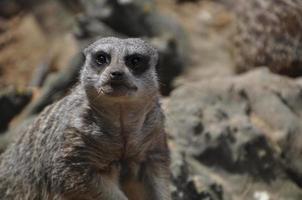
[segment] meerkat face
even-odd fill
[[[110,37],[112,38],[103,38],[90,45],[84,52],[86,59],[81,75],[81,81],[84,86],[87,93],[94,98],[108,97],[118,99],[142,99],[152,95],[158,91],[158,82],[155,68],[158,61],[158,53],[151,45],[140,39],[121,39]]]

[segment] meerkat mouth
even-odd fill
[[[109,84],[113,89],[123,89],[123,88],[131,90],[137,90],[137,87],[136,87],[125,81],[110,81]]]
[[[111,96],[126,96],[130,94],[131,92],[135,92],[137,89],[137,87],[125,81],[109,81],[109,82],[105,84],[102,90],[104,94]]]

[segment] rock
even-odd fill
[[[157,67],[158,76],[159,76],[161,94],[167,96],[173,88],[173,82],[174,78],[178,76],[183,70],[183,66],[185,65],[182,58],[177,56],[178,55],[177,48],[177,41],[175,41],[175,38],[172,38],[168,36],[164,36],[153,38],[152,38],[150,42],[157,48],[160,57],[158,66]]]
[[[236,61],[236,71],[241,72],[246,71],[255,67],[266,66],[272,71],[277,73],[295,77],[302,75],[302,1],[296,0],[290,0],[286,1],[280,0],[253,0],[249,1],[241,0],[239,1],[232,1],[235,12],[235,30],[232,35],[232,39],[234,47],[234,57]]]
[[[35,117],[33,116],[31,117],[29,117],[23,121],[15,127],[15,123],[13,123],[11,124],[9,129],[6,131],[0,134],[0,154],[5,151],[5,150],[16,138],[21,131],[21,130],[25,129],[31,124]]]
[[[56,0],[40,0],[40,3],[36,0],[31,0],[33,4],[29,9],[34,15],[40,27],[43,31],[48,37],[54,37],[63,33],[69,32],[71,29],[75,24],[75,18],[73,14],[71,13],[60,3],[62,1]]]
[[[204,166],[217,169],[216,173],[220,174],[221,170],[229,176],[236,176],[237,181],[246,176],[250,177],[256,191],[259,184],[266,188],[270,188],[269,184],[273,184],[275,188],[279,188],[284,182],[292,187],[295,195],[301,195],[297,186],[301,186],[302,172],[301,162],[302,144],[300,135],[302,131],[301,118],[302,106],[302,88],[299,80],[293,80],[273,74],[262,68],[240,76],[219,77],[185,85],[174,90],[166,106],[167,124],[167,131],[178,145],[181,151]],[[289,198],[284,190],[278,195]],[[249,193],[249,197],[240,199],[252,199],[253,193]],[[227,189],[223,186],[227,192],[233,189]]]
[[[80,15],[77,19],[77,25],[75,28],[74,33],[76,37],[80,43],[83,49],[85,47],[99,38],[112,36],[119,37],[124,37],[122,34],[118,33],[111,28],[109,26],[95,18],[84,15]]]
[[[172,155],[172,178],[173,182],[172,193],[172,198],[176,200],[235,200],[240,199],[249,200],[253,200],[265,197],[273,199],[299,200],[302,196],[301,189],[288,180],[276,180],[268,184],[262,182],[256,181],[254,177],[240,175],[227,173],[221,170],[212,169],[202,164],[184,152],[178,150],[182,149],[170,141],[170,147]]]
[[[0,111],[1,109],[0,115],[0,119],[1,123],[0,124],[0,132],[2,132],[6,130],[7,129],[10,122],[15,116],[21,112],[24,107],[28,104],[31,98],[31,93],[28,91],[20,91],[14,88],[6,88],[8,89],[1,90],[0,97]]]
[[[7,21],[7,25],[3,34],[0,34],[0,46],[1,52],[0,61],[0,65],[2,73],[1,81],[6,85],[13,85],[19,87],[23,87],[27,85],[33,73],[34,69],[45,57],[46,52],[48,51],[50,47],[49,38],[46,38],[36,21],[33,15],[27,14],[29,15],[22,15],[22,18],[17,17]],[[17,56],[11,56],[13,55],[19,55]]]
[[[52,59],[47,58],[47,59],[36,67],[35,71],[34,71],[32,79],[29,84],[30,87],[41,87],[43,84],[50,70],[51,61],[50,60]]]
[[[87,15],[93,17],[102,21],[112,28],[116,31],[123,34],[134,37],[143,36],[149,36],[154,35],[152,29],[148,23],[148,18],[150,14],[154,12],[154,0],[145,0],[141,1],[137,0],[130,0],[126,1],[118,0],[94,0],[92,1],[82,1],[83,6]]]
[[[20,6],[17,2],[16,0],[0,0],[0,16],[3,17],[8,18],[13,16],[17,14],[20,10]]]
[[[23,114],[22,119],[26,118],[29,116],[37,114],[43,110],[46,106],[56,101],[65,96],[66,93],[77,83],[80,70],[84,62],[84,57],[81,53],[76,54],[68,66],[59,72],[55,74],[49,75],[45,83],[41,89],[41,93],[38,98],[31,102],[26,109]]]
[[[81,2],[81,0],[60,0],[59,2],[63,5],[61,6],[65,6],[63,7],[70,11],[77,14],[78,13],[82,11],[83,9]]]
[[[200,0],[176,0],[176,3],[181,3],[194,2],[198,2]]]
[[[180,152],[178,148],[177,148],[174,143],[174,147],[170,147],[172,150],[172,163],[171,167],[172,173],[172,180],[173,184],[172,189],[172,199],[177,200],[223,200],[223,191],[221,185],[217,184],[208,173],[210,171],[203,167],[199,174],[194,173],[191,168],[190,163],[188,163],[186,155]]]

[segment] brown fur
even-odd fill
[[[0,199],[11,200],[131,200],[170,200],[169,183],[169,156],[163,124],[163,115],[158,100],[158,91],[155,74],[155,62],[157,58],[155,51],[139,39],[122,40],[115,38],[100,40],[118,51],[123,54],[127,48],[138,48],[138,52],[149,52],[151,67],[142,74],[134,77],[126,66],[120,65],[122,70],[128,70],[127,81],[139,89],[128,97],[128,92],[124,92],[125,96],[114,97],[96,92],[90,84],[98,85],[99,76],[104,79],[104,84],[110,92],[114,91],[107,83],[107,75],[112,69],[116,70],[117,61],[125,56],[118,54],[116,59],[112,55],[112,62],[106,67],[107,73],[103,72],[97,76],[93,73],[84,70],[95,70],[91,67],[90,60],[86,58],[86,64],[82,72],[98,78],[91,82],[91,78],[83,76],[80,84],[67,96],[58,102],[46,108],[27,129],[23,130],[14,144],[2,155],[0,167]],[[95,48],[103,47],[98,43]],[[117,41],[120,45],[114,45]]]

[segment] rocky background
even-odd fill
[[[79,71],[83,62],[82,49],[96,38],[108,36],[131,37],[141,37],[151,42],[160,51],[161,61],[158,70],[163,98],[162,105],[166,113],[166,126],[172,158],[172,195],[174,200],[302,200],[302,106],[302,64],[302,0],[125,0],[0,0],[0,151],[4,150],[18,133],[18,129],[23,128],[47,105],[63,97],[77,81]]]

